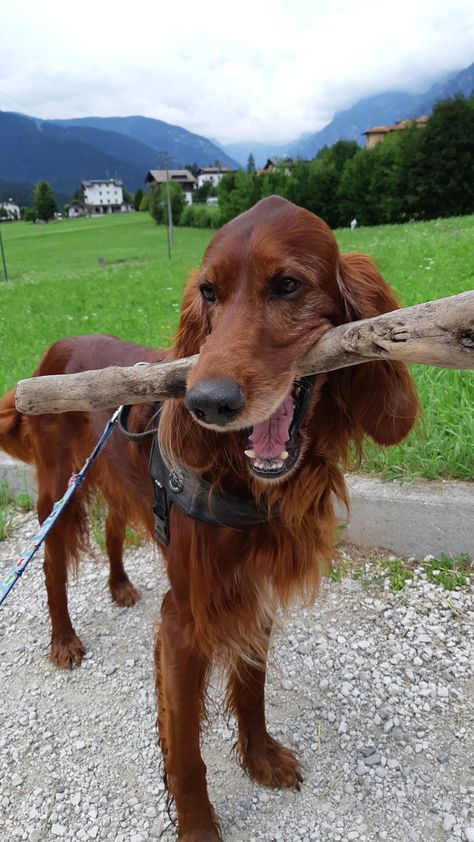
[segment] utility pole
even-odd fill
[[[171,253],[173,242],[173,225],[171,203],[170,187],[169,168],[169,157],[168,152],[164,152],[164,163],[166,171],[166,182],[167,204],[168,225],[167,229],[168,249],[168,254],[170,260],[171,258]]]
[[[0,224],[0,248],[2,259],[4,279],[6,281],[8,281],[8,276],[6,260],[4,249],[2,234],[1,229],[1,222]]]

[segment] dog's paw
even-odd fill
[[[303,780],[301,766],[294,754],[268,735],[266,741],[260,750],[240,752],[241,765],[253,780],[262,785],[273,788],[295,788],[299,790],[300,784]]]
[[[116,604],[122,607],[132,607],[140,598],[140,593],[128,579],[113,583],[109,583],[109,587],[112,599]]]
[[[222,842],[222,838],[217,831],[209,830],[198,830],[194,831],[190,831],[178,836],[178,842]]]
[[[80,665],[86,650],[82,643],[73,631],[70,635],[53,636],[51,642],[51,649],[50,660],[57,666],[64,669],[71,669],[76,665]]]

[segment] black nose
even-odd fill
[[[224,426],[229,422],[236,419],[244,406],[244,397],[242,389],[235,381],[229,378],[215,378],[217,379],[202,380],[188,390],[185,399],[185,407],[194,414],[197,419],[206,423]]]

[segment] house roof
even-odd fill
[[[173,170],[152,170],[148,171],[145,182],[165,183],[167,180],[167,173],[168,171],[170,181],[181,183],[195,183],[196,179],[190,171],[186,169],[178,170]]]
[[[428,122],[429,118],[427,115],[422,115],[416,118],[407,118],[397,121],[392,126],[377,126],[369,129],[363,133],[364,135],[378,134],[395,131],[401,131],[409,128],[413,125],[422,126]]]
[[[210,174],[227,173],[232,172],[231,167],[222,166],[218,167],[214,166],[212,167],[204,167],[199,169],[198,174]]]
[[[378,134],[388,132],[392,130],[391,127],[382,125],[383,126],[377,126],[369,129],[362,134],[368,135],[371,134]]]
[[[84,180],[80,183],[84,188],[91,187],[95,185],[101,184],[112,185],[118,187],[122,187],[124,183],[120,180],[116,179],[93,179],[91,180]]]
[[[415,121],[411,119],[403,119],[405,120],[400,120],[395,122],[391,129],[393,131],[398,131],[407,129],[411,127]]]

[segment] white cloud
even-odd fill
[[[167,4],[138,0],[123,7],[110,0],[82,0],[72,19],[70,5],[61,0],[50,0],[46,6],[33,0],[19,0],[6,8],[0,38],[0,109],[21,110],[46,118],[97,115],[143,114],[172,122],[223,142],[246,139],[284,141],[323,127],[337,110],[349,106],[358,99],[387,89],[422,90],[442,73],[460,69],[474,59],[474,8],[471,0],[430,0],[400,0],[396,6],[392,0],[363,0],[356,5],[348,0],[334,0],[330,5],[319,0],[295,0],[292,6],[282,0],[244,0],[232,8],[214,0],[202,0],[197,9],[182,0]]]

